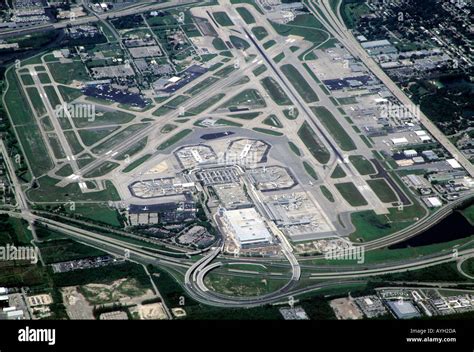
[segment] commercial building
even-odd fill
[[[428,198],[423,198],[423,200],[428,207],[432,208],[441,207],[442,205],[442,204],[441,200],[437,197],[426,197]]]
[[[256,208],[247,208],[245,209],[229,210],[224,212],[222,219],[228,230],[232,235],[236,243],[242,248],[255,247],[273,243],[273,237],[265,225],[264,221],[255,209]]]
[[[407,138],[403,137],[399,138],[393,138],[391,139],[392,143],[396,146],[398,145],[407,144],[408,142]]]
[[[416,157],[418,154],[416,150],[410,149],[411,150],[406,150],[402,153],[406,156],[405,157],[409,158]]]
[[[401,300],[398,300],[394,301],[387,301],[388,306],[396,317],[399,319],[409,319],[411,318],[420,316],[419,312],[416,308],[410,301]]]
[[[462,168],[462,167],[458,161],[454,159],[448,159],[446,160],[449,165],[454,169],[458,169]]]
[[[423,151],[422,154],[427,160],[431,161],[435,161],[439,159],[438,155],[433,151],[431,150],[426,150],[428,151]]]
[[[375,41],[371,41],[362,43],[361,45],[364,49],[368,49],[379,48],[385,46],[389,46],[392,44],[387,40],[377,40]]]

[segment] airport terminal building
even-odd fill
[[[226,227],[233,237],[238,245],[242,248],[256,247],[271,244],[273,243],[273,236],[267,228],[262,218],[254,208],[244,208],[246,209],[226,210],[223,215],[222,220]]]

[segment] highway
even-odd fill
[[[472,257],[474,249],[468,249],[459,252],[457,257],[451,253],[445,254],[438,254],[433,258],[425,258],[419,259],[411,263],[403,264],[395,263],[382,269],[359,270],[353,269],[349,271],[334,273],[315,273],[311,275],[310,279],[319,280],[335,280],[308,286],[303,288],[295,288],[290,284],[291,280],[284,286],[278,290],[268,294],[256,297],[240,297],[228,296],[211,291],[204,285],[204,278],[207,273],[223,264],[221,262],[210,264],[217,255],[212,253],[198,265],[190,269],[187,273],[188,280],[185,287],[189,295],[196,300],[209,305],[223,307],[232,307],[247,308],[280,302],[287,297],[294,296],[313,291],[326,287],[348,284],[352,282],[361,282],[353,280],[360,278],[422,269],[432,266]]]

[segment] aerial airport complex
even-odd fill
[[[0,151],[1,226],[15,229],[16,239],[0,238],[1,244],[32,245],[39,251],[38,263],[23,262],[13,270],[37,270],[16,282],[3,276],[2,270],[10,270],[7,262],[0,264],[0,319],[159,319],[214,318],[206,307],[240,310],[279,319],[408,319],[474,312],[474,207],[474,169],[469,147],[459,148],[473,138],[470,127],[451,136],[412,99],[409,87],[399,82],[408,69],[434,70],[453,61],[458,53],[439,42],[420,53],[400,46],[396,36],[374,37],[348,26],[347,16],[357,13],[347,1],[309,0],[294,2],[270,0],[69,1],[13,0],[3,9],[0,30],[0,57],[4,58],[2,137]],[[329,316],[311,316],[312,297],[325,297]],[[370,2],[360,1],[361,20],[384,14]],[[437,289],[423,284],[437,279],[432,272],[442,272]],[[120,302],[115,311],[96,308]],[[471,7],[459,7],[459,17]]]

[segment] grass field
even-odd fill
[[[161,144],[156,148],[159,150],[163,150],[174,144],[180,140],[185,137],[193,131],[190,129],[185,129],[177,133],[172,137],[168,139],[168,140]]]
[[[66,155],[60,143],[56,134],[54,133],[48,133],[47,136],[48,137],[48,141],[53,151],[55,157],[58,159],[66,158]]]
[[[352,182],[348,182],[346,183],[341,183],[335,184],[336,187],[342,196],[350,205],[354,207],[363,206],[368,204],[364,197],[362,195],[357,188]]]
[[[261,65],[260,65],[251,72],[256,76],[256,77],[265,72],[266,70],[267,72],[267,67],[263,64]]]
[[[342,150],[347,151],[351,151],[357,149],[353,141],[349,135],[345,130],[339,123],[332,113],[324,107],[320,106],[321,107],[311,107],[311,109],[316,116],[324,125],[329,132]]]
[[[397,202],[398,198],[395,193],[385,180],[385,179],[381,178],[383,179],[378,179],[368,180],[367,183],[382,202],[386,203],[390,203]]]
[[[275,40],[268,40],[270,41],[265,41],[267,42],[263,43],[263,47],[264,49],[268,49],[277,43],[276,42]]]
[[[66,177],[72,174],[73,172],[73,170],[70,164],[64,164],[59,170],[55,172],[55,174],[62,177]]]
[[[13,262],[14,261],[3,261],[0,265],[0,285],[8,287],[35,286],[43,285],[48,279],[47,267],[41,267],[36,265]]]
[[[462,263],[461,269],[467,274],[471,276],[474,276],[474,258],[470,258],[468,259]]]
[[[275,63],[279,63],[282,60],[284,59],[285,55],[282,51],[281,53],[280,53],[274,57],[273,56],[273,60]]]
[[[291,108],[283,110],[283,113],[286,118],[290,120],[295,120],[299,115],[299,111],[297,108],[293,107],[291,107]]]
[[[272,292],[280,288],[286,283],[286,279],[279,280],[262,278],[261,276],[255,275],[255,277],[225,276],[213,271],[207,275],[204,279],[205,284],[212,290],[221,293],[234,296],[258,296]]]
[[[238,86],[243,85],[250,82],[250,78],[246,75],[240,78],[236,81],[230,85],[230,87],[234,87]]]
[[[117,227],[121,226],[118,216],[117,210],[109,208],[106,204],[95,203],[97,204],[76,204],[74,211],[69,210],[68,206],[65,210],[73,216],[77,216],[88,219],[108,225],[111,225]]]
[[[474,224],[474,205],[472,205],[467,208],[463,210],[462,209],[462,213],[471,224]]]
[[[71,84],[74,80],[83,81],[87,80],[90,78],[82,62],[80,61],[74,61],[71,63],[48,63],[48,67],[54,80],[58,83],[67,85]]]
[[[360,18],[362,16],[370,11],[365,2],[360,2],[355,1],[351,2],[347,2],[341,6],[341,16],[348,28],[354,28],[357,22]]]
[[[49,132],[54,130],[54,126],[53,128],[51,120],[49,117],[50,116],[44,116],[40,121],[41,124],[43,128],[46,132]]]
[[[51,81],[48,74],[43,72],[39,73],[38,72],[38,77],[41,83],[44,84],[50,84],[51,82]]]
[[[92,129],[87,129],[79,130],[79,135],[82,141],[86,146],[90,146],[98,142],[106,137],[115,131],[120,127],[118,126],[115,126],[111,127],[107,127]]]
[[[357,156],[349,156],[350,161],[361,175],[369,175],[377,173],[374,167],[371,162],[364,157],[363,156],[359,156],[355,155]]]
[[[279,105],[291,105],[291,101],[290,100],[278,83],[271,77],[267,77],[263,79],[262,78],[261,83],[274,102]]]
[[[28,73],[24,74],[21,74],[20,76],[21,82],[22,80],[23,85],[34,85],[34,81],[30,74]]]
[[[212,42],[212,44],[216,50],[220,51],[227,50],[228,50],[228,48],[225,43],[221,38],[214,38]]]
[[[32,168],[31,173],[37,177],[45,173],[50,170],[54,166],[51,160],[47,149],[46,148],[45,143],[38,128],[18,128],[17,131],[19,138],[21,144],[25,153],[25,156],[28,160]]]
[[[149,159],[152,155],[153,154],[146,154],[141,157],[137,159],[132,162],[126,167],[122,170],[122,172],[127,173],[133,170],[140,165]]]
[[[220,25],[225,27],[228,26],[233,26],[234,24],[227,14],[224,12],[213,12],[212,14],[216,22]]]
[[[306,171],[314,180],[318,180],[318,177],[316,171],[314,169],[308,162],[304,161],[303,160],[303,165]]]
[[[321,44],[330,37],[325,30],[324,26],[311,14],[304,14],[296,17],[295,20],[287,24],[281,24],[274,22],[270,22],[274,28],[279,34],[283,36],[287,36],[291,35],[300,36],[314,44]]]
[[[61,239],[57,240],[52,240],[38,243],[41,253],[43,259],[46,264],[87,258],[106,255],[106,253],[100,250],[79,243],[69,239]]]
[[[64,134],[69,145],[74,155],[81,153],[84,149],[80,143],[79,140],[74,131],[65,131]]]
[[[330,202],[334,202],[335,201],[334,197],[330,191],[326,186],[322,185],[320,188],[322,193]]]
[[[266,107],[266,103],[258,90],[254,89],[246,89],[231,98],[219,107],[222,108],[234,108],[238,107],[242,105],[247,106],[253,108],[262,108]]]
[[[62,97],[65,102],[69,103],[82,96],[82,94],[81,90],[75,88],[71,88],[66,86],[58,85],[57,87]]]
[[[317,137],[315,133],[306,121],[305,121],[298,131],[298,135],[306,146],[310,152],[317,161],[322,164],[326,164],[330,158],[330,154],[327,150],[321,143]]]
[[[237,127],[242,127],[243,125],[239,123],[232,121],[231,121],[224,119],[218,119],[217,122],[217,124],[230,126]]]
[[[29,87],[31,88],[26,88],[28,96],[29,96],[35,112],[36,112],[37,116],[42,116],[46,114],[46,108],[43,102],[43,100],[39,94],[38,90],[34,87]],[[55,107],[55,105],[52,106]],[[51,87],[46,87],[49,88]]]
[[[266,118],[263,121],[264,124],[268,125],[273,127],[282,128],[283,126],[279,120],[276,116],[277,115],[271,114],[273,115],[270,115]]]
[[[253,16],[246,8],[242,7],[237,7],[236,10],[245,22],[247,24],[251,24],[255,23],[255,19]]]
[[[313,103],[319,101],[319,99],[317,95],[301,74],[294,66],[290,64],[280,66],[282,71],[288,79],[304,100],[307,103]]]
[[[8,82],[8,89],[5,95],[5,100],[11,120],[13,125],[24,125],[26,124],[31,125],[35,124],[35,120],[34,116],[27,99],[21,87],[16,74],[13,69],[9,69],[6,74],[6,78]]]
[[[346,177],[346,173],[345,172],[340,165],[337,165],[333,172],[331,176],[331,178],[336,179]]]
[[[47,176],[43,176],[38,179],[39,187],[27,191],[27,194],[30,200],[34,202],[67,202],[71,201],[76,202],[99,201],[104,202],[121,200],[113,184],[109,181],[105,181],[106,187],[104,190],[95,192],[86,193],[82,193],[77,183],[72,183],[64,187],[57,187],[56,185],[60,180]]]
[[[300,156],[301,156],[301,152],[297,146],[292,142],[290,142],[292,141],[288,142],[290,149],[295,155]]]
[[[128,113],[120,111],[105,111],[97,110],[96,115],[94,119],[79,118],[73,119],[74,123],[77,128],[88,128],[97,127],[105,125],[121,125],[127,123],[131,121],[135,118],[135,115]]]
[[[384,215],[378,215],[373,211],[364,211],[362,212],[358,212],[351,215],[352,222],[356,229],[356,231],[352,233],[350,237],[352,241],[368,241],[379,238],[398,231],[413,223],[408,221],[396,222],[392,222]]]
[[[258,40],[261,40],[268,36],[268,33],[264,27],[258,26],[256,26],[251,29],[252,32]]]
[[[61,104],[61,102],[53,86],[44,86],[44,89],[51,106],[55,109]]]
[[[182,105],[183,103],[187,101],[190,97],[183,95],[178,95],[164,104],[167,108],[168,107],[175,109]]]
[[[172,124],[166,124],[160,129],[160,133],[161,133],[165,134],[170,132],[177,128],[179,126]]]
[[[235,35],[232,35],[228,37],[230,41],[234,47],[235,48],[241,50],[247,50],[249,47],[250,49],[250,44],[244,39]]]
[[[238,114],[227,115],[228,117],[241,119],[246,120],[251,120],[261,115],[261,112],[251,112],[247,113],[236,113]]]

